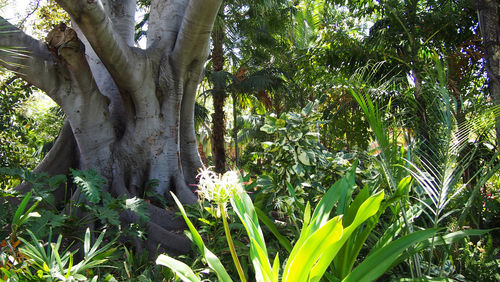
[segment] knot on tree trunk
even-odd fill
[[[85,54],[85,48],[83,44],[79,39],[75,31],[64,23],[60,23],[52,30],[48,34],[46,38],[46,43],[50,52],[58,58],[64,57],[64,49],[68,48],[75,52]]]

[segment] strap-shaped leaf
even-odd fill
[[[226,271],[224,267],[220,261],[205,245],[200,235],[197,231],[192,223],[189,219],[182,205],[175,195],[171,191],[171,194],[179,209],[192,235],[192,238],[195,243],[209,266],[215,273],[220,281],[225,282],[233,281],[232,280]]]
[[[201,281],[194,273],[190,267],[182,262],[172,258],[166,255],[160,254],[156,261],[156,264],[162,265],[168,267],[173,271],[184,281],[194,282],[197,281]]]
[[[435,235],[440,230],[436,228],[432,228],[415,232],[407,235],[394,241],[373,253],[369,256],[350,273],[342,282],[372,281],[375,280],[386,272],[406,249],[413,245],[426,240]]]
[[[342,237],[343,230],[341,217],[338,216],[328,221],[328,222],[311,234],[292,256],[290,256],[284,270],[283,277],[283,281],[307,281],[310,271],[323,254]]]
[[[292,248],[292,246],[290,242],[289,242],[287,238],[280,234],[276,226],[270,218],[261,210],[256,207],[255,206],[255,210],[259,219],[271,232],[278,240],[281,245],[289,252],[291,252]]]
[[[311,281],[319,281],[332,261],[333,260],[348,238],[352,235],[353,231],[369,218],[377,213],[380,207],[381,202],[385,196],[383,191],[371,196],[360,207],[352,224],[345,228],[341,239],[326,250],[324,254],[320,258],[314,267],[311,272]]]
[[[257,214],[250,198],[246,193],[235,193],[230,201],[233,208],[243,224],[251,241],[250,250],[252,261],[256,274],[267,281],[271,280],[272,274],[272,270],[268,255],[264,237],[259,223]]]

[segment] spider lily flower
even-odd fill
[[[234,170],[230,170],[223,174],[215,173],[208,168],[203,170],[198,174],[199,180],[198,189],[198,193],[202,199],[214,202],[219,207],[226,209],[226,205],[234,194],[243,192],[244,190],[238,171]],[[220,211],[218,210],[216,215],[220,216]]]

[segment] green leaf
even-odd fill
[[[90,249],[90,230],[91,229],[87,228],[85,233],[84,240],[84,253],[85,255],[89,253]]]
[[[391,280],[394,282],[451,282],[458,281],[450,278],[430,278],[422,277],[420,278],[402,278],[395,280]]]
[[[454,243],[463,239],[470,236],[480,236],[486,234],[491,231],[496,229],[487,229],[483,230],[479,229],[470,229],[466,230],[463,230],[450,233],[440,236],[435,237],[434,240],[429,239],[422,241],[409,251],[404,253],[394,264],[395,265],[403,261],[413,255],[431,246],[448,245]]]
[[[128,199],[125,200],[125,208],[134,212],[142,219],[146,221],[149,220],[149,211],[147,205],[144,201],[145,200],[135,197]]]
[[[255,210],[259,219],[271,232],[278,240],[281,245],[289,252],[291,252],[292,248],[292,246],[288,240],[287,238],[280,234],[276,226],[270,218],[261,210],[256,207],[255,206]]]
[[[398,184],[396,191],[396,194],[402,196],[406,194],[407,194],[409,185],[410,185],[412,178],[412,177],[413,176],[409,175],[400,180],[400,181]]]
[[[286,121],[282,119],[277,119],[275,124],[276,124],[277,127],[285,127],[286,123]]]
[[[302,114],[307,116],[307,115],[311,114],[313,107],[316,104],[313,102],[309,102],[302,110]]]
[[[251,241],[250,249],[250,253],[253,265],[256,272],[256,280],[263,279],[268,282],[273,275],[263,234],[258,221],[258,217],[250,197],[244,192],[234,194],[230,200],[231,204],[244,226]]]
[[[71,170],[71,175],[72,173],[74,183],[79,187],[85,196],[88,201],[95,204],[98,203],[101,199],[102,186],[106,185],[106,180],[93,169],[85,171],[79,170]]]
[[[170,192],[186,223],[187,224],[192,236],[192,240],[193,240],[199,249],[202,255],[205,259],[210,268],[214,271],[220,281],[225,282],[233,281],[232,280],[224,268],[224,267],[220,261],[205,245],[200,235],[192,223],[189,219],[182,205],[175,195],[171,192]]]
[[[19,226],[19,220],[22,214],[23,214],[26,207],[29,202],[30,198],[31,198],[32,192],[28,192],[16,210],[12,222],[13,227],[14,225]]]
[[[279,260],[279,253],[277,253],[273,263],[272,272],[272,282],[278,282],[279,276],[280,261]]]
[[[115,226],[119,226],[120,224],[119,218],[119,214],[117,210],[111,209],[105,206],[101,206],[97,205],[92,208],[96,211],[95,212],[96,217],[104,223],[108,223]]]
[[[371,196],[365,201],[360,207],[352,223],[344,229],[341,239],[327,249],[323,255],[318,261],[314,267],[311,272],[311,281],[318,281],[323,275],[337,254],[344,244],[350,237],[355,230],[364,222],[369,218],[377,213],[380,207],[381,202],[385,196],[383,191]]]
[[[56,175],[52,177],[48,180],[48,183],[50,187],[55,187],[61,184],[66,182],[67,179],[65,175]]]
[[[342,237],[343,230],[341,217],[337,217],[333,218],[309,236],[304,243],[299,246],[295,245],[294,249],[298,247],[296,252],[292,251],[292,254],[289,258],[283,274],[283,281],[307,281],[311,270],[323,254]]]
[[[298,155],[298,158],[301,163],[305,165],[310,166],[311,164],[308,156],[306,152],[305,151],[301,151]]]
[[[411,246],[420,242],[428,239],[436,234],[440,230],[436,228],[419,231],[412,233],[394,241],[374,252],[355,268],[342,282],[373,281],[385,273],[393,264],[403,252]]]
[[[192,281],[190,282],[197,281],[201,281],[194,273],[192,269],[187,265],[182,262],[172,258],[166,255],[160,254],[156,261],[156,264],[162,265],[168,267],[172,270],[184,281]]]
[[[272,126],[268,124],[263,125],[260,129],[260,130],[269,134],[275,133],[274,132],[278,129],[274,126]]]

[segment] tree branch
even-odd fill
[[[18,74],[24,79],[35,86],[44,91],[53,98],[60,84],[59,81],[61,77],[58,71],[58,63],[52,56],[44,43],[29,36],[5,20],[4,18],[0,17],[0,65]]]
[[[152,52],[158,51],[160,58],[165,50],[171,51],[172,50],[183,19],[187,4],[189,4],[184,0],[174,0],[170,1],[158,0],[152,0],[151,4],[147,35],[147,48],[152,47]]]
[[[185,70],[194,60],[200,60],[205,58],[208,54],[208,44],[213,25],[222,0],[191,0],[188,5],[179,31],[173,52],[172,57],[175,62],[181,70]]]
[[[141,86],[142,76],[142,72],[137,70],[138,67],[144,66],[139,59],[139,53],[135,52],[133,47],[129,46],[121,35],[115,31],[112,23],[100,1],[90,0],[56,0],[70,15],[72,19],[78,26],[83,33],[95,52],[107,69],[120,89],[132,92]]]

